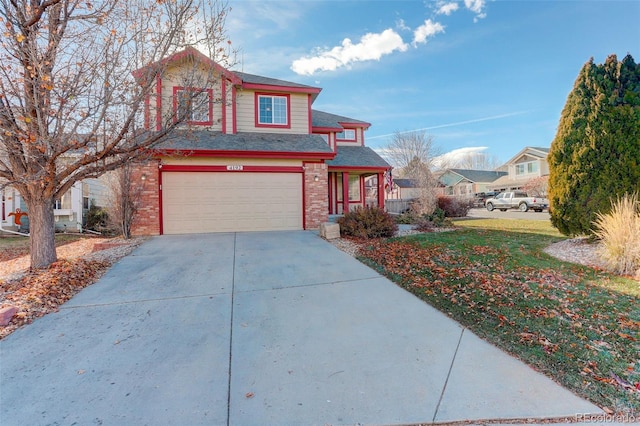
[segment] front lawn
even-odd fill
[[[482,337],[521,359],[596,404],[618,413],[640,415],[640,283],[556,259],[543,252],[544,247],[563,239],[546,221],[470,220],[456,222],[458,229],[452,232],[430,233],[385,240],[372,240],[366,243],[361,253],[361,260],[375,268],[401,286],[455,319]]]
[[[10,260],[30,254],[30,238],[25,236],[9,235],[5,234],[0,237],[0,262]],[[86,237],[81,234],[61,234],[55,234],[55,242],[57,247],[76,241]]]

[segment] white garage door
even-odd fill
[[[163,233],[170,234],[248,231],[293,230],[302,229],[302,173],[284,173],[164,172],[162,178]]]

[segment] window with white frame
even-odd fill
[[[258,95],[258,124],[267,125],[279,125],[283,126],[288,124],[288,98],[284,96]]]
[[[183,120],[191,124],[210,124],[213,122],[212,113],[212,89],[182,88],[174,88],[175,112],[177,120]]]
[[[515,167],[515,171],[516,175],[519,175],[530,174],[538,172],[538,166],[539,166],[538,162],[534,161],[535,162],[531,162],[516,164]]]
[[[336,134],[336,139],[339,140],[344,140],[355,141],[356,139],[356,133],[355,129],[345,129],[341,132]]]

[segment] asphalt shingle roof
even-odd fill
[[[363,146],[338,146],[337,155],[333,160],[327,161],[327,164],[331,167],[371,167],[390,168],[390,165],[371,148]]]
[[[393,179],[394,184],[399,187],[402,188],[418,188],[417,181],[413,179],[408,179],[400,178],[398,179]]]
[[[329,159],[332,155],[332,150],[320,135],[308,134],[285,134],[263,133],[252,133],[224,134],[217,132],[203,130],[199,131],[177,130],[165,141],[160,144],[155,148],[162,150],[203,151],[245,151],[268,152],[315,153],[326,153]]]
[[[484,170],[456,169],[449,169],[449,170],[462,176],[468,180],[472,182],[492,182],[501,177],[502,176],[507,175],[507,172],[494,171]]]
[[[313,89],[320,89],[315,87],[292,82],[278,79],[245,73],[243,72],[234,72],[233,73],[240,78],[243,82],[255,84],[267,85],[276,86],[293,87]]]
[[[335,128],[342,128],[341,123],[351,123],[364,125],[368,127],[369,123],[351,118],[329,113],[317,110],[312,110],[312,126],[316,127]]]

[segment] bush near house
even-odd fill
[[[362,238],[385,238],[394,236],[398,228],[397,224],[391,215],[378,207],[359,207],[355,210],[347,213],[336,222],[340,225],[341,235]]]
[[[87,213],[86,220],[86,228],[93,230],[100,231],[106,228],[108,222],[109,216],[107,211],[103,208],[92,204],[89,209]]]

